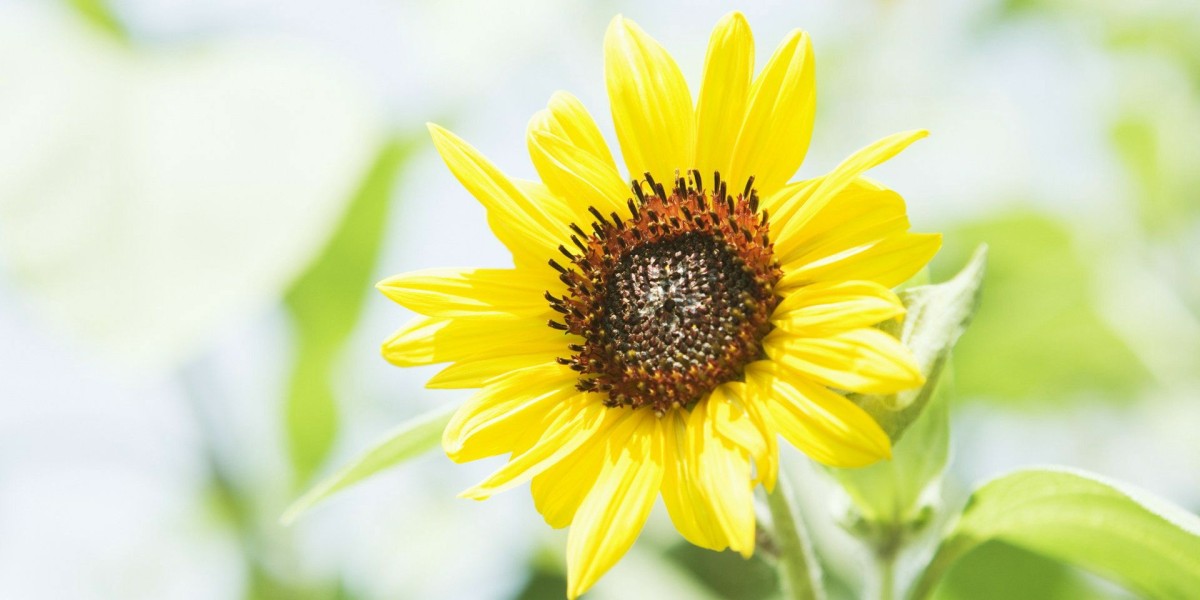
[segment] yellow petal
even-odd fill
[[[790,183],[768,195],[762,196],[761,202],[762,208],[769,216],[772,238],[778,238],[778,232],[783,230],[786,224],[799,209],[811,196],[824,178],[819,177],[811,179]]]
[[[474,359],[513,354],[530,347],[542,348],[579,342],[581,338],[550,328],[544,319],[501,315],[450,319],[422,316],[413,319],[384,342],[382,348],[384,358],[395,365],[404,367],[454,361],[470,357]]]
[[[576,97],[563,91],[553,93],[546,110],[539,113],[537,128],[565,140],[575,147],[593,156],[602,163],[616,170],[616,166],[609,148],[591,115]]]
[[[531,447],[519,453],[515,453],[506,464],[480,483],[461,493],[460,497],[482,500],[530,480],[570,454],[597,435],[601,435],[605,425],[611,422],[615,416],[613,411],[604,406],[600,397],[594,394],[578,394],[573,398],[559,403],[546,413],[537,425],[542,433]],[[516,428],[516,424],[507,424],[503,426]]]
[[[729,439],[718,434],[715,417],[722,414],[705,405],[715,401],[721,403],[727,402],[722,387],[718,387],[708,399],[703,400],[692,412],[687,423],[688,445],[689,464],[692,468],[688,475],[695,480],[702,495],[700,501],[712,506],[712,515],[730,549],[748,557],[754,552],[755,518],[753,503],[753,486],[749,456],[745,450]]]
[[[443,449],[452,460],[463,462],[513,451],[513,441],[518,434],[537,425],[549,411],[569,397],[580,394],[574,387],[577,375],[561,364],[540,365],[516,372],[480,390],[458,409],[443,432]]]
[[[693,469],[688,465],[698,459],[688,455],[686,426],[688,417],[685,411],[675,410],[663,417],[663,425],[666,468],[661,492],[665,506],[674,525],[681,535],[692,544],[718,552],[729,546],[716,521],[711,506],[702,500],[703,496],[697,481],[689,475]]]
[[[614,167],[604,162],[591,153],[575,146],[565,139],[547,132],[531,128],[527,134],[528,147],[534,165],[546,186],[559,197],[568,199],[572,213],[571,221],[583,226],[595,220],[588,212],[588,206],[596,207],[606,217],[614,211],[626,218],[626,200],[633,195],[629,187]]]
[[[520,353],[497,356],[488,355],[477,358],[468,357],[458,361],[439,372],[426,382],[426,387],[430,389],[453,389],[480,388],[498,379],[515,371],[538,365],[555,363],[557,358],[570,354],[564,342],[556,342],[546,344],[534,344],[520,347]]]
[[[781,43],[751,87],[745,121],[741,127],[734,150],[730,179],[738,189],[748,176],[755,176],[755,185],[761,195],[768,195],[783,186],[796,171],[805,157],[810,141],[815,111],[815,70],[811,40],[805,32],[795,29]]]
[[[737,382],[731,382],[718,387],[704,404],[709,412],[709,418],[713,423],[717,433],[740,447],[753,457],[759,470],[755,483],[763,479],[771,462],[768,438],[773,436],[769,429],[761,428],[750,412],[744,399],[744,384]]]
[[[532,201],[505,175],[473,147],[450,132],[434,124],[427,124],[435,146],[446,164],[459,181],[487,210],[489,224],[499,240],[508,247],[518,265],[540,265],[560,243],[559,238],[566,225],[555,221],[545,210]]]
[[[754,425],[758,428],[762,437],[766,443],[766,453],[760,457],[755,456],[756,479],[761,482],[765,490],[769,493],[773,492],[777,480],[779,457],[777,434],[776,430],[771,421],[767,407],[757,400],[752,389],[743,387],[743,404]]]
[[[892,393],[920,386],[924,381],[910,350],[893,337],[879,330],[871,328],[859,328],[834,333],[819,337],[800,337],[778,330],[769,335],[764,341],[764,350],[773,361],[808,379],[837,389],[862,393]]]
[[[531,491],[537,510],[551,527],[558,528],[566,527],[571,523],[578,508],[596,482],[609,449],[623,446],[642,421],[633,417],[636,411],[610,410],[614,417],[612,423],[606,426],[601,434],[595,435],[571,454],[534,478],[531,485]]]
[[[860,150],[849,157],[828,174],[822,178],[807,200],[801,204],[795,216],[787,220],[780,229],[774,233],[776,255],[783,264],[795,259],[793,252],[805,240],[795,232],[802,229],[818,214],[843,190],[865,171],[893,157],[913,142],[926,136],[928,132],[923,130],[894,134],[882,139]]]
[[[542,182],[515,178],[509,178],[512,182],[526,197],[534,205],[539,207],[547,213],[552,221],[557,224],[564,235],[569,233],[566,229],[566,225],[578,219],[580,214],[576,207],[566,199],[556,194]],[[548,268],[544,260],[531,268],[523,269],[526,273],[534,276],[541,275],[545,278],[556,279],[558,272]]]
[[[704,178],[711,177],[715,170],[728,178],[731,159],[739,128],[745,114],[749,88],[754,66],[754,43],[750,27],[741,12],[732,12],[721,19],[712,32],[705,61],[704,73],[696,109],[696,145],[694,165]]]
[[[755,404],[766,407],[775,428],[790,443],[813,459],[829,466],[848,468],[865,466],[892,456],[890,440],[877,423],[862,409],[846,398],[821,386],[811,384],[799,379],[768,361],[759,361],[747,367],[747,383],[748,393]]]
[[[842,253],[849,249],[869,244],[908,231],[909,223],[903,198],[893,191],[872,186],[862,178],[858,178],[836,195],[800,229],[789,229],[799,240],[790,253],[788,262],[803,264]],[[798,208],[809,198],[799,197],[790,204]],[[783,219],[791,219],[777,214],[778,220],[772,218],[772,225],[779,221],[781,232]],[[809,196],[816,190],[809,187]]]
[[[901,233],[882,240],[807,264],[802,260],[785,264],[783,268],[784,274],[777,286],[777,293],[787,293],[799,287],[822,281],[861,280],[874,281],[888,287],[894,287],[906,281],[923,268],[941,247],[942,236],[938,234],[923,234]]]
[[[634,179],[649,171],[660,181],[668,184],[674,180],[675,171],[691,168],[694,143],[694,120],[691,96],[684,78],[676,63],[662,47],[630,20],[618,15],[610,24],[605,36],[605,75],[614,123],[626,165]]]
[[[624,444],[610,446],[594,486],[577,510],[568,535],[567,550],[568,578],[568,597],[573,599],[584,593],[627,552],[639,534],[659,492],[664,473],[664,456],[662,428],[658,418],[649,410],[635,410],[636,428]]]
[[[554,314],[544,297],[545,287],[540,280],[522,277],[524,271],[511,269],[451,269],[447,268],[417,271],[394,276],[380,282],[375,286],[388,298],[418,313],[435,317],[467,317],[490,313],[496,313],[549,318]]]
[[[809,285],[790,292],[777,307],[772,317],[772,324],[777,328],[790,333],[805,336],[816,336],[843,330],[871,326],[904,314],[905,308],[895,293],[885,286],[869,281],[838,281]]]

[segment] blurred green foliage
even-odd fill
[[[327,456],[336,436],[338,418],[332,382],[333,371],[340,352],[358,320],[365,297],[372,289],[371,278],[382,241],[393,182],[398,169],[410,151],[411,143],[394,139],[382,148],[325,249],[286,295],[285,304],[292,318],[296,339],[296,356],[285,406],[288,446],[297,485],[304,485]]]
[[[1064,405],[1084,395],[1128,402],[1147,377],[1147,371],[1136,356],[1100,317],[1095,306],[1091,271],[1073,246],[1069,230],[1051,218],[1025,209],[991,219],[954,227],[945,232],[946,245],[934,265],[935,280],[943,279],[964,263],[970,251],[979,243],[988,242],[991,253],[978,316],[955,352],[956,381],[960,395],[970,399],[992,399],[1031,407]]]
[[[717,597],[733,600],[762,600],[774,597],[779,593],[779,582],[774,568],[763,559],[761,552],[746,560],[733,551],[714,552],[681,542],[674,545],[667,551],[667,557],[676,562],[697,579],[715,592]]]
[[[124,27],[115,16],[107,0],[66,0],[68,5],[88,23],[116,39],[123,40],[128,36]]]

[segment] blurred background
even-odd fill
[[[435,120],[472,142],[513,176],[534,177],[522,137],[529,117],[559,88],[578,95],[613,140],[603,82],[601,37],[617,12],[635,19],[673,53],[696,90],[710,30],[727,3],[345,0],[0,0],[0,599],[190,599],[561,598],[565,532],[546,528],[523,489],[478,504],[454,496],[497,466],[493,460],[458,467],[436,451],[354,489],[284,529],[276,520],[290,500],[401,421],[468,395],[422,388],[431,370],[390,368],[379,356],[379,343],[411,315],[373,291],[373,282],[400,271],[437,266],[504,266],[507,254],[489,234],[482,210],[443,167],[423,129]],[[818,56],[818,118],[804,177],[819,175],[852,151],[891,132],[924,126],[933,135],[873,174],[906,196],[915,230],[945,232],[946,246],[933,265],[935,280],[957,272],[976,243],[992,246],[982,308],[956,353],[952,396],[953,454],[947,485],[959,490],[1020,465],[1061,463],[1130,482],[1197,511],[1200,502],[1200,4],[1187,0],[825,0],[746,3],[760,66],[790,28],[809,30]],[[779,593],[766,563],[688,547],[658,508],[637,546],[589,595],[596,598],[773,598]],[[1071,569],[1001,544],[989,544],[954,569],[938,594],[945,598],[1123,597],[1123,592]],[[853,598],[862,590],[861,565],[824,510],[810,510],[837,596]],[[829,483],[791,452],[808,505],[827,507]]]

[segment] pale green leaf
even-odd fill
[[[894,442],[900,439],[905,430],[922,412],[932,396],[942,369],[951,350],[970,323],[978,304],[987,257],[987,246],[980,246],[965,267],[951,279],[939,284],[917,286],[901,291],[899,295],[907,310],[904,320],[893,333],[912,351],[927,383],[920,388],[889,395],[875,395],[855,396],[854,400],[877,420]]]
[[[881,544],[895,545],[922,529],[932,508],[923,499],[929,489],[940,481],[949,454],[949,400],[940,392],[939,381],[952,348],[968,326],[977,307],[987,256],[987,246],[980,246],[966,266],[954,277],[943,283],[910,287],[898,293],[907,310],[904,321],[888,328],[911,349],[927,381],[921,388],[890,395],[851,395],[853,399],[877,420],[893,441],[893,458],[861,469],[829,469],[851,501],[852,510],[843,516],[843,525],[857,535]]]
[[[296,282],[285,298],[296,335],[296,353],[285,409],[288,447],[298,485],[305,483],[326,457],[336,434],[338,417],[331,378],[341,350],[358,320],[364,299],[370,290],[373,268],[381,245],[395,173],[407,152],[405,144],[395,140],[382,148],[323,253]]]
[[[933,600],[1112,600],[1132,598],[1129,594],[1074,567],[999,541],[992,541],[983,544],[957,562],[937,588]]]
[[[319,483],[298,499],[282,514],[281,521],[284,525],[292,523],[295,519],[332,495],[371,476],[422,454],[438,445],[443,431],[458,406],[448,405],[436,409],[400,425],[371,448],[330,476]]]
[[[994,539],[1094,572],[1148,598],[1187,598],[1200,589],[1200,517],[1142,490],[1082,472],[1063,469],[1027,469],[1000,477],[975,490],[960,518],[913,589],[914,599],[928,598],[947,569],[979,545]]]
[[[893,445],[892,458],[867,467],[855,469],[827,469],[840,484],[852,503],[853,511],[843,516],[843,525],[858,536],[877,541],[895,543],[915,534],[924,528],[936,506],[929,504],[935,496],[928,493],[939,485],[949,456],[949,396],[942,391],[948,386],[943,382],[937,389],[921,413],[906,431],[905,436]]]

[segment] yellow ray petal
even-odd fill
[[[466,317],[492,313],[549,318],[554,315],[543,295],[546,290],[543,282],[538,279],[523,277],[524,271],[512,269],[460,269],[444,268],[423,270],[392,276],[378,283],[376,287],[388,298],[418,313],[435,317]]]
[[[573,95],[564,91],[557,91],[551,96],[546,109],[535,116],[536,128],[563,139],[580,150],[588,153],[604,164],[616,171],[616,166],[610,150],[593,118],[580,101]]]
[[[802,229],[824,209],[826,205],[865,171],[893,157],[913,142],[926,136],[929,132],[922,130],[894,134],[878,141],[860,150],[849,157],[828,174],[822,178],[807,200],[801,204],[795,215],[786,221],[781,228],[773,233],[775,241],[775,252],[781,263],[787,263],[795,258],[792,254],[805,239],[796,232]]]
[[[836,467],[862,467],[892,456],[890,440],[877,423],[862,409],[846,398],[821,386],[806,383],[768,361],[758,361],[747,368],[747,389],[754,404],[766,407],[772,423],[787,441],[818,462]]]
[[[740,124],[744,118],[749,88],[754,66],[754,43],[750,27],[741,12],[731,12],[718,22],[711,35],[704,66],[704,73],[696,109],[696,144],[694,165],[704,178],[711,177],[716,170],[724,176],[729,176],[730,163]]]
[[[772,493],[775,487],[778,473],[779,453],[776,429],[771,421],[767,407],[757,400],[752,389],[748,387],[743,387],[743,406],[766,443],[766,451],[764,456],[755,458],[756,478],[760,481],[767,492]]]
[[[746,450],[733,441],[719,433],[717,419],[729,416],[724,410],[729,401],[726,395],[727,387],[717,387],[708,399],[702,400],[692,412],[687,423],[689,457],[696,459],[688,462],[692,469],[688,475],[697,481],[704,502],[712,506],[712,514],[730,549],[748,558],[754,551],[755,519],[753,503],[753,482],[751,477],[750,460]],[[728,431],[737,428],[731,421],[723,424]]]
[[[531,491],[536,508],[550,526],[557,528],[567,527],[571,522],[578,508],[594,485],[601,471],[602,464],[612,448],[623,446],[642,421],[633,417],[635,411],[613,411],[614,421],[605,428],[602,434],[594,436],[571,454],[534,478],[531,485]]]
[[[748,176],[754,176],[760,195],[768,195],[782,187],[796,171],[805,157],[810,141],[815,111],[815,70],[811,40],[805,32],[795,29],[781,43],[751,87],[745,121],[741,127],[733,154],[730,180],[738,188]]]
[[[764,211],[769,215],[772,237],[777,238],[778,232],[782,230],[787,222],[811,196],[824,178],[821,177],[789,183],[770,194],[762,197],[761,204]]]
[[[802,227],[790,230],[799,240],[790,253],[789,262],[804,264],[841,253],[849,249],[872,243],[907,231],[909,226],[904,199],[892,190],[873,188],[860,177],[836,195]]]
[[[551,217],[544,209],[531,200],[505,175],[473,147],[447,130],[431,123],[428,127],[438,152],[457,179],[487,210],[489,224],[499,240],[507,246],[519,265],[541,265],[560,242],[559,237],[564,226]]]
[[[548,365],[540,365],[515,372],[478,391],[454,414],[443,433],[443,449],[452,460],[463,462],[513,451],[514,437],[540,421],[545,414],[571,396],[580,394],[574,389],[575,373],[564,366],[553,363]]]
[[[569,455],[582,445],[591,441],[594,436],[601,435],[605,426],[610,424],[616,417],[613,411],[604,406],[600,397],[594,394],[578,394],[573,398],[559,403],[542,416],[541,422],[533,422],[542,432],[532,446],[522,452],[514,454],[506,464],[480,483],[461,493],[460,497],[482,500],[530,480]],[[517,426],[514,422],[504,426],[525,431],[531,428]]]
[[[837,389],[862,393],[892,393],[920,386],[924,380],[910,350],[893,337],[879,330],[871,328],[860,328],[833,333],[820,337],[798,337],[780,330],[773,331],[764,341],[764,350],[773,361],[795,372],[799,376]]]
[[[554,343],[522,345],[518,353],[499,356],[489,355],[477,358],[469,357],[458,361],[434,375],[425,385],[430,389],[459,389],[480,388],[512,372],[534,366],[555,363],[557,358],[569,354],[565,344],[561,342]]]
[[[759,473],[755,483],[761,481],[767,471],[771,461],[769,444],[767,440],[772,435],[769,430],[759,427],[744,400],[744,384],[737,382],[731,382],[718,387],[704,404],[709,412],[709,419],[713,422],[716,432],[749,453],[759,467]]]
[[[591,153],[575,146],[567,140],[551,133],[531,127],[527,135],[528,147],[534,165],[545,184],[556,195],[567,200],[573,216],[570,220],[583,226],[595,219],[587,211],[588,206],[594,206],[606,216],[615,211],[623,218],[627,218],[626,199],[632,196],[630,189],[613,166],[607,164]]]
[[[901,233],[868,245],[853,249],[806,264],[802,260],[785,264],[783,268],[784,274],[777,286],[777,293],[787,293],[799,287],[822,281],[857,280],[874,281],[888,287],[894,287],[906,281],[923,268],[941,247],[942,236],[938,234],[923,234]]]
[[[663,437],[659,420],[650,410],[635,411],[636,429],[624,444],[610,447],[594,486],[577,510],[568,536],[567,549],[568,579],[568,598],[576,598],[587,590],[625,554],[639,534],[660,489],[664,470]]]
[[[654,40],[633,22],[618,15],[610,24],[604,39],[605,75],[614,123],[626,165],[633,178],[640,178],[644,172],[651,172],[659,181],[672,182],[676,170],[685,170],[691,167],[694,144],[694,122],[692,101],[685,79],[672,57]]]
[[[664,503],[675,527],[686,540],[695,545],[712,550],[719,551],[729,547],[726,539],[715,519],[711,506],[702,500],[704,496],[696,480],[689,475],[693,469],[688,464],[698,459],[688,455],[686,425],[688,417],[686,411],[670,411],[663,419],[665,458],[666,467],[661,491]]]
[[[474,359],[513,354],[533,345],[544,347],[551,344],[565,345],[579,342],[581,338],[550,328],[545,320],[538,318],[497,315],[449,319],[421,316],[413,319],[384,342],[382,346],[382,354],[386,360],[398,366],[416,366],[434,363],[454,361],[470,357]]]
[[[580,212],[566,199],[556,194],[547,186],[543,182],[516,178],[509,178],[512,182],[529,200],[532,204],[544,210],[556,226],[556,230],[564,236],[568,234],[567,224],[578,219]],[[523,270],[534,275],[542,275],[552,278],[556,278],[558,272],[545,270],[546,265],[544,261],[531,268]]]
[[[872,326],[905,313],[905,308],[895,293],[885,286],[869,281],[837,281],[808,285],[789,293],[778,305],[772,317],[772,324],[778,329],[801,336],[817,336],[844,330]]]

